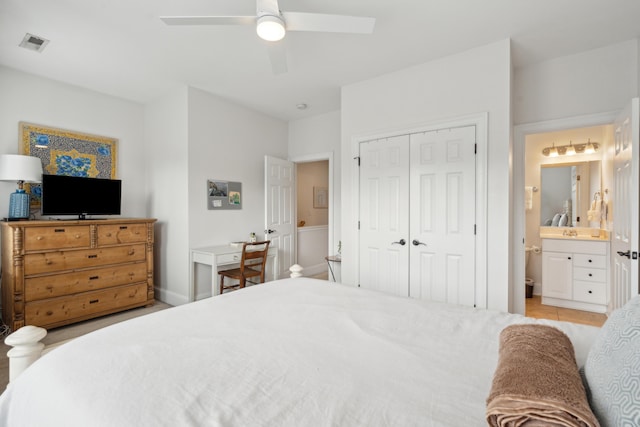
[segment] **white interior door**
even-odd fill
[[[410,297],[474,306],[475,302],[475,213],[476,206],[475,193],[476,178],[475,125],[414,134],[410,135],[410,171],[411,175],[410,214]]]
[[[296,263],[295,216],[295,166],[293,162],[265,155],[265,240],[271,240],[271,246],[278,248],[278,261],[279,267],[278,278],[289,277],[289,268]]]
[[[408,296],[408,281],[409,267],[408,256],[409,246],[408,242],[409,218],[409,137],[406,135],[360,143],[360,206],[359,283],[361,287],[378,290],[404,296]]]
[[[631,296],[640,293],[638,282],[638,265],[637,260],[638,252],[639,216],[638,212],[639,196],[638,178],[639,170],[638,165],[640,129],[640,111],[638,98],[634,98],[618,117],[615,123],[614,162],[614,196],[612,201],[613,205],[613,229],[611,245],[612,249],[611,258],[613,276],[612,281],[611,308],[616,309],[625,304]]]

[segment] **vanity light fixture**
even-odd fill
[[[566,148],[565,155],[570,156],[572,156],[576,154],[576,151],[574,145],[573,147],[571,140],[570,143],[568,147]]]
[[[551,147],[545,147],[542,151],[542,155],[549,157],[555,157],[564,155],[587,154],[592,154],[598,151],[599,147],[599,143],[595,142],[591,142],[589,138],[587,143],[582,143],[574,144],[570,141],[570,145],[555,146],[554,142]]]

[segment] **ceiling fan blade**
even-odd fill
[[[161,16],[160,18],[166,25],[256,25],[257,16]]]
[[[257,10],[257,15],[260,16],[267,14],[268,15],[272,15],[279,16],[279,8],[277,0],[256,0]]]
[[[336,15],[296,12],[282,12],[287,31],[307,31],[348,33],[372,34],[375,23],[375,18],[365,17],[357,17],[341,15]]]
[[[281,42],[266,42],[264,43],[266,46],[268,55],[271,63],[273,74],[285,74],[288,70],[287,66],[286,49],[285,44]]]

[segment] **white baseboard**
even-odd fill
[[[156,287],[154,290],[155,294],[155,298],[163,302],[173,306],[183,305],[189,302],[188,297],[177,293],[161,289]]]
[[[303,274],[305,277],[314,276],[320,274],[325,273],[328,271],[328,267],[326,263],[322,263],[311,266],[305,267],[304,266]]]

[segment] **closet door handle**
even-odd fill
[[[404,239],[400,239],[400,240],[396,242],[392,242],[392,244],[398,244],[402,246],[403,246],[407,243],[406,242]]]
[[[422,245],[427,246],[426,243],[420,242],[419,240],[415,239],[412,241],[412,243],[415,247],[416,246]]]

